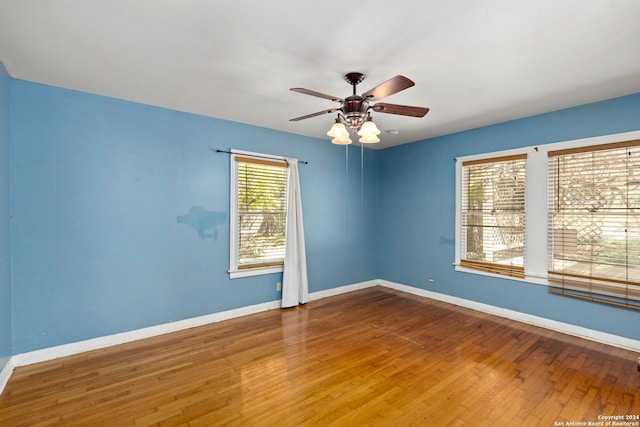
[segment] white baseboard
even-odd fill
[[[15,367],[13,357],[10,357],[3,368],[0,372],[0,395],[1,395],[9,380],[12,374]]]
[[[256,313],[280,308],[281,300],[264,303],[187,319],[102,337],[46,348],[12,356],[14,367],[23,366],[68,356],[84,352],[103,348],[169,333]],[[324,291],[314,292],[309,295],[310,301],[377,285],[377,281],[363,282],[331,289]]]
[[[309,295],[310,300],[315,300],[337,295],[371,287],[380,285],[378,278],[373,280],[367,281],[339,287],[330,289],[323,291],[314,292]]]
[[[104,348],[182,330],[216,322],[278,308],[280,307],[280,300],[230,310],[187,319],[111,335],[86,340],[42,349],[20,354],[13,356],[15,366],[18,367],[55,359],[93,350]]]
[[[541,327],[574,336],[605,344],[638,352],[640,351],[640,341],[574,325],[528,314],[457,297],[417,288],[384,280],[377,280],[378,284],[385,287],[444,302],[509,319],[528,324]]]

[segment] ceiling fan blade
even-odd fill
[[[391,114],[401,115],[415,117],[423,117],[429,112],[429,108],[425,107],[409,106],[394,104],[382,103],[377,103],[371,108],[377,112]]]
[[[415,85],[413,81],[401,75],[398,75],[362,94],[363,98],[369,98],[370,101],[378,100],[389,96]]]
[[[303,88],[292,88],[289,90],[296,92],[309,95],[318,97],[331,100],[331,101],[338,102],[343,102],[344,100],[342,98],[326,94],[311,90]]]
[[[298,121],[317,116],[327,114],[329,114],[339,110],[339,108],[332,108],[334,109],[329,109],[317,112],[302,116],[290,119],[289,121]]]

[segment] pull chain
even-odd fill
[[[346,189],[345,193],[346,203],[345,202],[346,208],[346,221],[345,225],[346,229],[346,234],[349,235],[349,206],[350,202],[349,197],[349,146],[347,143],[345,146],[345,189]]]

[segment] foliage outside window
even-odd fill
[[[232,207],[233,222],[231,236],[232,241],[231,272],[236,271],[274,267],[282,267],[284,261],[287,202],[287,166],[285,162],[240,156],[234,156],[232,164],[233,168],[232,191],[233,202]]]

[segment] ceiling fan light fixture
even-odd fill
[[[380,139],[375,135],[370,135],[368,136],[362,136],[359,140],[359,142],[364,143],[376,143],[380,142]]]
[[[334,138],[331,142],[334,144],[339,145],[348,145],[352,143],[352,141],[347,133],[345,135]]]
[[[327,135],[336,138],[344,137],[348,137],[348,132],[345,126],[340,120],[338,117],[327,133]]]
[[[381,133],[373,121],[369,114],[359,130],[357,134],[364,137],[375,137]]]

